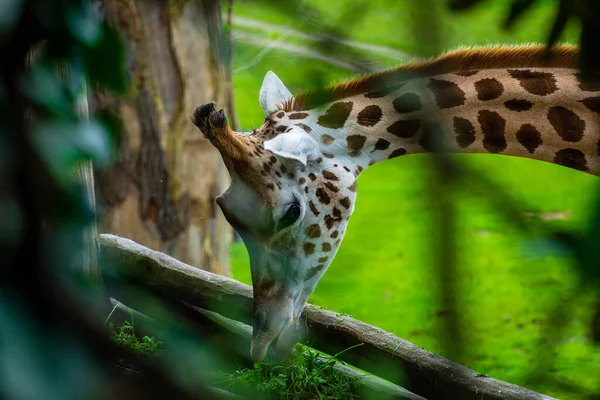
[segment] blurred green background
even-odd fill
[[[263,117],[258,101],[258,92],[265,73],[273,69],[293,93],[349,78],[356,74],[352,56],[320,49],[311,35],[316,24],[324,24],[344,33],[348,47],[372,62],[375,68],[391,67],[412,58],[427,57],[464,45],[513,44],[545,41],[555,12],[555,1],[540,1],[508,32],[499,28],[507,6],[500,1],[487,2],[465,13],[451,13],[440,6],[437,12],[440,22],[428,21],[435,26],[417,26],[422,21],[412,8],[414,1],[406,0],[360,2],[307,0],[296,7],[275,7],[272,3],[255,1],[233,2],[233,77],[236,111],[243,131],[262,125]],[[460,312],[468,330],[463,333],[467,344],[460,362],[480,373],[525,386],[524,377],[538,359],[537,351],[548,335],[542,327],[552,309],[573,297],[573,319],[562,321],[568,339],[558,345],[556,363],[549,367],[555,382],[527,385],[532,389],[561,398],[574,399],[580,396],[566,391],[563,384],[573,383],[589,392],[600,390],[600,351],[589,342],[589,321],[592,310],[593,293],[575,293],[577,279],[569,258],[550,251],[530,257],[529,238],[512,227],[489,204],[484,197],[465,190],[458,195],[457,233]],[[387,330],[428,350],[444,355],[437,323],[454,310],[444,310],[438,298],[433,266],[436,242],[431,239],[436,226],[436,205],[430,201],[431,156],[415,155],[396,159],[372,167],[360,176],[357,205],[340,250],[309,302],[344,313]],[[499,184],[526,213],[526,217],[574,231],[583,231],[596,197],[597,178],[551,164],[497,155],[462,155],[454,157]],[[236,243],[233,248],[233,276],[237,279],[250,284],[249,262],[244,244]],[[576,26],[569,26],[562,42],[577,42]]]

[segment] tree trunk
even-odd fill
[[[220,2],[216,0],[103,0],[107,19],[125,34],[129,47],[129,65],[133,85],[130,95],[118,100],[96,93],[97,106],[116,109],[124,121],[124,134],[118,150],[118,162],[107,170],[97,171],[96,180],[98,201],[103,213],[99,227],[100,231],[116,233],[168,254],[187,263],[219,274],[230,275],[229,254],[232,234],[229,226],[214,204],[214,197],[224,191],[228,184],[228,175],[218,153],[189,120],[189,116],[197,105],[215,101],[220,104],[227,104],[226,78]]]

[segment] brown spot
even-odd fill
[[[315,244],[309,242],[305,242],[303,246],[303,249],[306,257],[314,253],[315,248]]]
[[[395,149],[397,150],[392,151],[388,157],[388,159],[390,159],[398,157],[406,154],[406,150],[402,148]]]
[[[332,211],[334,218],[341,220],[341,211],[336,207],[334,207]]]
[[[298,182],[302,185],[303,184],[306,182],[306,179],[302,177],[303,178],[300,178]]]
[[[478,73],[480,71],[476,70],[471,70],[467,71],[463,71],[457,72],[454,74],[458,76],[468,77],[472,76]]]
[[[326,113],[318,118],[317,123],[322,126],[328,128],[337,129],[343,127],[350,114],[352,110],[353,102],[337,102],[332,105],[327,109]]]
[[[283,118],[285,116],[285,112],[281,111],[275,115],[279,118]]]
[[[346,140],[348,149],[349,149],[354,153],[358,153],[363,147],[366,141],[366,137],[361,135],[349,135]]]
[[[327,242],[323,242],[325,243],[322,243],[322,250],[323,252],[327,252],[331,251],[331,244]]]
[[[275,187],[273,183],[269,183],[268,185],[267,183],[267,188],[273,191],[275,190]]]
[[[304,190],[307,195],[309,191],[308,189],[308,186],[306,186],[305,185]]]
[[[581,101],[588,109],[598,114],[600,114],[600,97],[591,97],[585,99]]]
[[[336,230],[330,235],[331,236],[329,237],[334,239],[338,237],[339,233],[340,232]]]
[[[511,76],[519,81],[520,86],[528,92],[535,95],[545,96],[554,92],[558,89],[556,85],[556,80],[552,73],[546,72],[534,71],[527,69],[524,70],[520,69],[509,69],[508,71]]]
[[[316,161],[317,163],[321,163],[323,160],[323,158],[321,157],[317,158]]]
[[[321,215],[320,214],[320,213],[313,202],[312,203],[312,199],[310,202],[309,200],[309,207],[314,215],[317,216]]]
[[[369,105],[359,112],[357,119],[357,124],[364,126],[373,126],[377,124],[381,119],[382,115],[382,111],[380,107],[376,105]]]
[[[316,196],[320,202],[321,203],[326,205],[330,203],[330,198],[329,196],[324,189],[325,188],[320,187],[315,191]]]
[[[398,137],[403,138],[410,138],[414,136],[419,130],[421,126],[421,120],[417,119],[410,119],[406,120],[402,119],[389,126],[387,129],[388,132]]]
[[[346,208],[347,209],[349,209],[351,204],[349,197],[344,197],[344,198],[340,200],[340,204]]]
[[[600,91],[600,79],[597,78],[599,77],[595,77],[588,79],[584,79],[582,78],[580,73],[575,73],[575,75],[579,83],[579,87],[582,91],[586,91],[595,92]]]
[[[340,222],[340,219],[335,218],[330,215],[326,215],[324,218],[324,221],[326,226],[328,230],[331,230],[336,222]]]
[[[322,271],[325,266],[324,264],[320,264],[316,266],[309,269],[305,278],[303,279],[306,281],[310,280],[320,272]]]
[[[380,138],[375,144],[373,152],[377,150],[385,150],[390,146],[390,142],[384,139],[382,139]]]
[[[311,181],[315,181],[317,178],[315,174],[311,172],[311,173],[308,174],[308,176]]]
[[[289,119],[290,119],[294,120],[303,119],[309,116],[309,114],[307,113],[302,112],[300,113],[293,113],[289,115]]]
[[[346,142],[348,143],[348,148],[350,151],[348,154],[352,157],[356,157],[360,155],[360,151],[363,147],[364,146],[367,139],[366,137],[359,135],[351,135],[346,138]]]
[[[431,78],[427,86],[434,93],[438,107],[444,109],[463,105],[466,99],[465,94],[456,83],[444,80],[436,79]]]
[[[474,84],[478,95],[478,99],[482,101],[487,101],[495,99],[501,96],[504,90],[502,83],[496,79],[492,78],[486,78],[478,81]]]
[[[589,170],[586,159],[584,153],[577,149],[567,148],[568,149],[563,149],[556,152],[554,160],[554,163],[571,168],[582,171],[587,171]]]
[[[532,108],[533,104],[533,103],[527,100],[521,99],[510,99],[512,100],[505,101],[504,104],[507,109],[518,112],[526,111]]]
[[[323,173],[323,177],[329,180],[338,181],[339,179],[335,174],[329,171],[325,170],[323,170],[322,175]]]
[[[320,237],[321,233],[320,226],[317,224],[311,224],[313,225],[309,225],[305,230],[305,234],[310,238],[316,238]]]
[[[405,85],[405,81],[401,83],[392,85],[374,90],[365,94],[365,97],[370,99],[375,98],[379,98],[384,97],[400,88]]]
[[[282,133],[286,131],[288,127],[284,125],[280,125],[282,126],[278,126],[275,130],[278,132]]]
[[[499,153],[505,150],[507,146],[506,138],[505,138],[504,133],[506,122],[497,112],[485,110],[481,110],[478,114],[478,121],[484,134],[483,143],[484,148],[491,153]]]
[[[470,121],[464,118],[460,117],[454,117],[453,121],[454,131],[455,131],[457,144],[462,148],[466,148],[475,142],[476,137],[474,127]]]
[[[348,187],[349,190],[353,192],[356,192],[357,190],[357,186],[356,181],[354,181],[351,186]]]
[[[300,123],[299,123],[295,125],[299,127],[300,127],[306,131],[308,133],[309,133],[313,130],[310,127],[304,124]]]
[[[156,201],[152,198],[151,198],[148,203],[146,209],[144,213],[144,217],[143,219],[147,221],[150,221],[156,224],[158,222],[159,212],[159,207]]]
[[[319,263],[323,263],[327,261],[329,257],[325,256],[326,257],[321,257],[317,260]]]
[[[330,144],[334,142],[335,140],[335,138],[327,134],[324,134],[320,136],[320,141],[324,144]]]
[[[332,192],[337,193],[339,190],[339,188],[334,184],[330,182],[325,182],[324,184],[326,188],[330,190]]]
[[[335,157],[333,154],[324,152],[322,153],[324,157],[331,159]]]
[[[516,137],[519,143],[527,149],[529,153],[533,154],[538,147],[542,144],[542,140],[540,132],[532,125],[528,124],[523,124],[517,132]]]
[[[554,106],[549,109],[547,116],[548,119],[558,135],[565,141],[570,142],[577,142],[582,139],[585,128],[585,122],[572,111],[562,106]]]
[[[394,99],[392,103],[395,110],[399,113],[408,113],[421,110],[422,108],[422,103],[418,95],[414,93],[406,93]]]

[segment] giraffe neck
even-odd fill
[[[347,158],[347,165],[351,165],[356,175],[374,163],[404,155],[432,151],[431,141],[426,134],[425,122],[437,124],[444,133],[446,147],[453,153],[494,153],[529,158],[554,163],[594,174],[599,174],[600,120],[600,86],[597,82],[584,84],[578,78],[576,70],[569,68],[510,68],[506,69],[486,69],[445,74],[409,80],[384,89],[355,95],[338,100],[324,107],[294,114],[303,114],[307,121],[301,121],[303,115],[290,115],[316,139],[325,157]]]

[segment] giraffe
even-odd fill
[[[430,60],[402,65],[396,68],[359,77],[321,90],[293,95],[271,70],[266,74],[258,97],[265,116],[263,126],[251,132],[234,132],[229,127],[223,110],[216,110],[213,103],[197,107],[191,120],[219,151],[231,176],[231,186],[215,200],[228,221],[242,237],[250,257],[254,302],[252,318],[253,336],[250,353],[254,361],[264,360],[270,348],[279,358],[288,354],[296,342],[300,315],[308,298],[332,261],[341,243],[356,200],[358,175],[372,164],[401,156],[431,151],[432,144],[427,123],[440,127],[447,150],[456,153],[493,153],[535,159],[598,175],[600,168],[600,80],[582,80],[577,70],[578,48],[567,45],[557,46],[546,56],[544,47],[536,45],[520,46],[491,46],[457,49]]]

